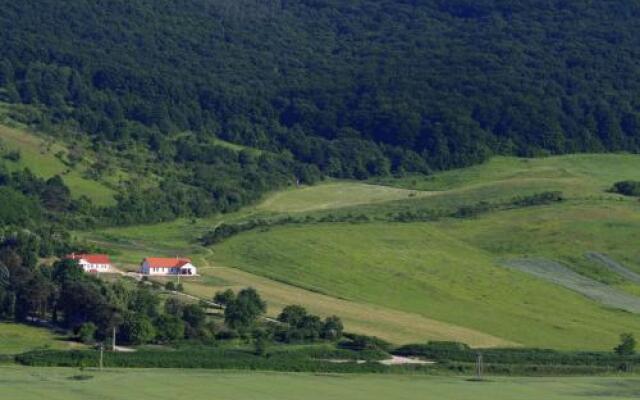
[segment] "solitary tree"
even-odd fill
[[[615,353],[621,356],[630,356],[635,354],[636,341],[632,333],[622,333],[620,336],[620,344],[614,348]]]
[[[245,329],[251,327],[259,316],[266,312],[266,304],[260,297],[256,290],[252,288],[248,288],[240,291],[235,300],[229,303],[225,309],[225,323],[230,327],[234,329]]]

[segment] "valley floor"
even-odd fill
[[[116,399],[157,400],[178,398],[188,392],[190,400],[256,399],[266,400],[331,399],[374,400],[378,399],[423,400],[450,398],[459,400],[546,399],[566,400],[583,399],[632,399],[640,396],[640,378],[601,377],[591,378],[492,378],[486,382],[473,382],[464,377],[437,377],[394,375],[358,375],[273,373],[255,372],[222,372],[195,370],[106,370],[102,372],[93,370],[80,371],[62,368],[30,368],[7,366],[0,368],[0,394],[3,399],[19,400],[46,399],[53,400]]]

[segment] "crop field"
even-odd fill
[[[28,132],[24,129],[12,128],[0,124],[0,140],[5,149],[13,151],[17,149],[20,153],[20,159],[16,162],[7,163],[14,168],[21,169],[27,167],[35,174],[46,179],[56,175],[60,175],[75,197],[86,196],[98,205],[109,205],[114,203],[114,191],[100,182],[86,178],[82,175],[87,165],[82,165],[72,168],[65,165],[61,159],[56,157],[56,153],[65,153],[69,150],[60,144],[53,141],[44,139]]]
[[[175,399],[188,393],[191,400],[259,399],[263,400],[334,399],[372,400],[381,399],[418,400],[436,400],[447,398],[461,400],[498,400],[505,399],[534,400],[543,399],[566,400],[591,399],[634,399],[640,394],[640,380],[633,378],[493,378],[486,382],[472,382],[463,377],[437,377],[398,375],[361,375],[225,372],[194,370],[106,370],[102,372],[93,370],[82,371],[60,368],[28,368],[7,366],[0,368],[0,382],[3,398],[14,400],[38,400],[44,398],[53,400],[118,399]]]
[[[11,355],[20,353],[39,348],[44,348],[61,349],[81,347],[78,343],[65,341],[63,337],[59,337],[47,329],[33,327],[19,324],[0,322],[0,355]]]
[[[322,316],[334,314],[344,317],[348,330],[373,334],[397,343],[447,338],[482,346],[526,345],[567,349],[611,349],[622,331],[640,332],[640,317],[587,297],[581,290],[504,266],[509,260],[542,259],[568,267],[563,272],[635,304],[640,293],[640,284],[630,277],[640,274],[640,202],[606,191],[618,179],[640,179],[640,157],[629,155],[582,155],[537,159],[497,158],[483,165],[431,176],[380,180],[371,185],[349,182],[336,182],[275,193],[255,207],[202,220],[180,220],[169,223],[77,233],[80,237],[113,251],[114,259],[131,270],[145,255],[190,255],[201,268],[202,278],[184,282],[189,293],[208,298],[221,288],[255,286],[266,296],[272,316],[285,304],[300,303]],[[428,222],[389,223],[377,221],[393,213],[427,209],[446,210],[483,201],[499,201],[550,190],[563,191],[566,201],[554,204],[492,211],[472,218],[443,218]],[[198,237],[218,224],[290,213],[297,215],[362,214],[372,217],[368,222],[299,223],[244,232],[207,249],[198,244]]]

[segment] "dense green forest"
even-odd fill
[[[529,1],[493,0],[186,0],[178,3],[167,0],[42,0],[37,2],[0,0],[0,101],[26,104],[40,112],[23,121],[74,140],[88,140],[98,153],[106,148],[128,155],[148,151],[145,168],[153,164],[164,186],[147,190],[132,184],[108,216],[119,223],[162,220],[179,215],[197,215],[232,210],[251,202],[268,190],[297,182],[312,183],[324,176],[363,179],[377,175],[445,169],[477,163],[494,154],[541,155],[574,152],[640,150],[638,82],[640,47],[640,1],[533,0]],[[261,150],[237,152],[215,144],[215,137]]]

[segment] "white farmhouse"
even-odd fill
[[[67,259],[76,260],[85,272],[91,273],[112,272],[113,268],[112,264],[108,255],[104,254],[78,254],[72,253],[66,257]]]
[[[166,258],[148,257],[142,261],[139,272],[144,275],[155,276],[193,276],[197,275],[197,268],[192,263],[190,259],[177,257],[175,258]]]

